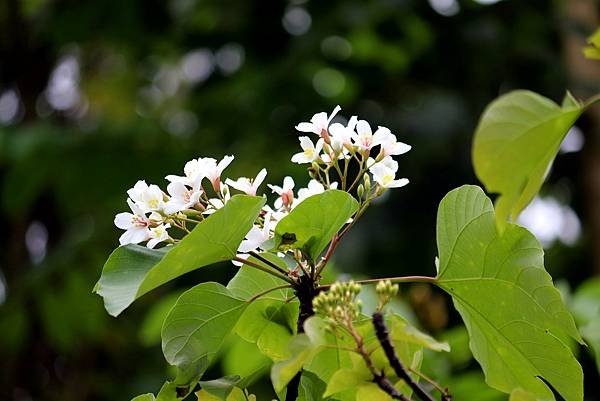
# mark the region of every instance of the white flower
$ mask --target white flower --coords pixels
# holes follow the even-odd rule
[[[343,147],[352,147],[352,138],[355,134],[354,130],[357,125],[357,117],[352,115],[346,127],[339,123],[333,123],[329,129],[331,140],[331,146],[336,153],[342,151]]]
[[[370,171],[373,175],[374,179],[381,187],[386,188],[397,188],[402,187],[408,184],[410,180],[403,178],[396,180],[395,178],[395,174],[397,170],[397,163],[390,158],[386,160],[386,163],[378,163],[374,165],[370,168]]]
[[[234,181],[230,179],[226,179],[226,184],[234,188],[247,194],[248,195],[255,196],[258,188],[264,180],[267,174],[267,170],[263,168],[257,175],[255,179],[251,179],[244,177],[238,178],[238,180]]]
[[[278,194],[279,196],[274,203],[275,208],[278,209],[282,208],[283,206],[290,207],[294,199],[294,194],[293,189],[295,184],[292,177],[286,176],[283,182],[283,188],[275,185],[268,184],[268,186],[273,192]]]
[[[356,131],[353,136],[354,144],[364,150],[369,150],[373,147],[377,145],[376,139],[377,137],[372,134],[371,128],[367,121],[363,120],[359,120],[357,124]],[[379,132],[380,130],[376,131]]]
[[[127,193],[131,199],[139,206],[144,213],[162,210],[164,203],[163,199],[164,195],[161,189],[156,185],[147,185],[145,181],[139,180],[134,187],[128,190]]]
[[[130,208],[133,213],[126,212],[120,213],[115,216],[114,223],[118,228],[126,230],[121,236],[119,240],[121,245],[132,244],[137,244],[148,239],[150,234],[148,228],[150,222],[143,212],[132,200],[128,198],[127,202]]]
[[[314,145],[309,137],[303,136],[299,138],[300,144],[303,150],[303,152],[298,153],[292,156],[291,161],[298,164],[311,163],[319,158],[319,153],[323,147],[324,141],[321,137]]]
[[[263,244],[272,238],[272,229],[275,227],[271,218],[271,214],[267,213],[265,216],[262,229],[259,225],[255,224],[246,235],[244,240],[240,244],[238,248],[238,257],[245,259],[249,257],[248,253],[259,250]],[[233,265],[242,266],[241,262],[234,261]]]
[[[215,191],[220,191],[220,177],[225,168],[233,161],[234,157],[233,154],[229,156],[225,156],[222,160],[217,163],[215,159],[210,159],[213,161],[206,164],[206,168],[205,175],[211,183]]]
[[[307,198],[314,195],[322,193],[326,190],[322,184],[316,180],[312,179],[308,184],[307,188],[302,188],[298,190],[297,202],[293,203],[293,207],[297,206],[300,203]],[[330,186],[331,189],[336,189],[338,184],[337,182],[333,182]]]
[[[150,238],[146,246],[152,250],[158,243],[168,240],[170,238],[167,232],[167,229],[170,228],[170,224],[160,224],[159,226],[151,228],[149,236]]]
[[[377,131],[373,135],[373,139],[376,144],[381,145],[381,153],[385,156],[396,155],[400,155],[406,153],[411,150],[411,146],[401,142],[398,142],[396,136],[391,133],[389,129],[385,127],[379,126]]]
[[[357,122],[356,116],[352,116],[346,127],[339,123],[334,123],[329,127],[330,139],[329,145],[332,151],[331,154],[325,154],[321,156],[324,162],[329,163],[335,158],[343,159],[345,157],[349,154],[349,149],[353,148],[352,139]]]
[[[341,109],[339,105],[334,108],[334,110],[328,117],[326,112],[321,112],[313,115],[310,122],[301,122],[295,127],[298,131],[303,132],[310,132],[318,135],[326,139],[328,138],[328,132],[327,132],[329,124],[334,117]]]
[[[209,166],[212,164],[216,164],[216,160],[211,158],[199,158],[197,159],[193,159],[187,162],[184,167],[184,172],[185,176],[169,175],[165,177],[168,181],[173,182],[180,182],[186,185],[190,186],[194,186],[198,185],[205,176]]]
[[[179,181],[168,183],[167,190],[171,197],[169,201],[165,203],[164,210],[166,214],[172,214],[192,207],[197,204],[203,191],[201,187],[190,189],[180,182]]]

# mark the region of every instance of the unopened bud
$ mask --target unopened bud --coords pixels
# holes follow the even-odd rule
[[[363,177],[364,187],[365,190],[367,194],[370,192],[371,188],[371,182],[370,177],[368,173],[365,173]]]
[[[357,195],[359,199],[363,199],[362,198],[364,194],[364,188],[363,184],[360,184],[357,189]]]

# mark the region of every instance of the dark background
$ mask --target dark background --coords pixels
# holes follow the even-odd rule
[[[120,1],[0,0],[0,400],[127,400],[139,393],[157,390],[168,376],[156,332],[145,316],[164,296],[201,280],[224,281],[236,271],[227,263],[184,277],[144,297],[117,319],[109,317],[91,290],[110,251],[118,245],[119,230],[113,226],[113,214],[126,209],[125,191],[140,178],[164,186],[164,175],[178,174],[187,160],[200,156],[236,155],[227,176],[253,176],[262,166],[269,170],[268,182],[280,183],[284,175],[292,175],[300,185],[308,180],[303,168],[288,161],[299,148],[294,124],[341,104],[343,118],[356,114],[376,125],[385,125],[414,149],[400,159],[401,174],[412,181],[407,187],[391,192],[385,201],[371,209],[340,249],[336,264],[338,271],[373,276],[412,274],[434,275],[436,207],[443,195],[460,184],[477,183],[470,161],[472,135],[482,109],[498,95],[515,88],[527,88],[559,101],[568,87],[581,99],[600,91],[600,63],[583,59],[580,49],[597,24],[598,9],[596,1],[491,1],[417,0],[338,1],[128,0]],[[594,109],[577,123],[585,139],[584,150],[560,154],[543,191],[573,209],[583,226],[575,241],[565,244],[558,239],[547,246],[547,268],[563,288],[574,287],[600,271],[600,160],[597,142],[599,114]],[[437,336],[455,341],[456,356],[436,358],[427,368],[451,386],[458,400],[502,400],[508,398],[486,388],[476,364],[470,360],[463,332],[449,300],[433,289],[403,286],[402,295],[420,325]],[[599,400],[594,387],[599,379],[592,359],[582,350],[587,400]],[[255,390],[266,397],[265,384]]]

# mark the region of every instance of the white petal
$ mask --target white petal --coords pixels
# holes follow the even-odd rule
[[[180,199],[172,199],[166,203],[164,207],[164,212],[169,215],[172,214],[176,213],[187,208],[187,205]]]
[[[401,155],[406,153],[411,150],[411,146],[401,142],[397,142],[392,149],[393,153],[390,154],[397,155]]]
[[[226,167],[230,165],[230,163],[234,160],[234,156],[232,155],[226,155],[218,164],[218,168],[219,172],[222,172]]]
[[[182,200],[185,194],[188,190],[186,186],[180,182],[171,182],[167,187],[167,191],[171,196]]]
[[[324,143],[324,139],[322,138],[320,138],[317,142],[314,149],[315,149],[315,156],[317,156],[319,152],[320,152],[323,147]]]
[[[300,164],[311,163],[312,161],[311,159],[307,158],[303,151],[292,156],[291,160],[292,162]]]
[[[396,180],[395,180],[391,182],[388,186],[390,188],[399,188],[405,186],[409,183],[409,180],[405,178],[400,179]]]
[[[346,127],[339,123],[333,123],[329,128],[329,133],[333,136],[343,137],[345,133]]]
[[[299,141],[301,146],[303,150],[312,149],[314,149],[314,145],[312,141],[309,137],[305,136],[301,136],[303,137],[299,137]]]
[[[322,129],[326,129],[329,122],[327,114],[324,112],[319,112],[321,113],[316,113],[311,119],[311,121],[316,129],[317,129],[319,134]]]
[[[293,178],[289,176],[284,177],[283,186],[282,190],[288,191],[294,188],[295,184]]]
[[[136,244],[146,240],[149,238],[149,231],[147,228],[143,227],[136,227],[129,230],[127,231],[131,231],[131,243],[135,243]]]
[[[114,221],[115,226],[121,229],[125,229],[126,230],[130,228],[133,224],[132,225],[132,220],[134,216],[133,214],[127,212],[123,212],[116,215]]]
[[[253,182],[253,186],[255,189],[259,187],[261,185],[265,178],[267,174],[267,171],[264,167],[257,175],[254,181]]]
[[[301,132],[313,133],[317,133],[317,129],[315,127],[312,123],[305,122],[301,122],[303,123],[299,123],[295,128],[297,128],[295,129]]]
[[[372,131],[370,126],[367,121],[363,120],[359,120],[357,124],[356,131],[357,129],[358,134],[363,136],[365,135],[370,136],[372,135]]]
[[[328,124],[336,115],[340,110],[341,112],[341,107],[338,105],[337,105],[332,112],[327,121]]]

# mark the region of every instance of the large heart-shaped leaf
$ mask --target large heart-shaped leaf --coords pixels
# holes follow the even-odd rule
[[[339,190],[328,190],[323,193],[311,196],[303,201],[278,223],[275,229],[275,240],[276,248],[282,249],[287,248],[300,249],[304,251],[313,259],[317,258],[334,236],[358,209],[358,202],[349,193]]]
[[[283,288],[268,293],[251,303],[242,316],[236,328],[237,334],[247,341],[255,343],[263,354],[275,361],[282,360],[288,357],[288,350],[287,345],[295,330],[299,307],[297,301],[291,301],[293,297],[293,289]],[[278,278],[256,269],[243,266],[229,283],[227,287],[235,296],[248,300],[256,295],[267,291],[272,288],[288,284]],[[263,253],[262,256],[277,264],[284,269],[288,269],[285,264],[273,254]],[[251,258],[254,262],[258,262],[258,260]]]
[[[162,349],[167,361],[181,370],[187,370],[194,371],[199,375],[204,372],[222,344],[226,336],[232,331],[238,320],[247,306],[247,302],[234,296],[228,289],[219,283],[207,282],[198,285],[182,294],[175,305],[166,318],[162,330]]]
[[[252,226],[265,202],[265,198],[242,195],[236,195],[223,207],[197,225],[180,243],[173,247],[167,247],[157,250],[148,250],[141,246],[133,245],[119,247],[110,256],[104,266],[102,274],[94,290],[104,298],[105,307],[109,314],[116,316],[129,306],[136,299],[155,288],[173,279],[198,268],[234,258],[239,245]]]
[[[551,278],[544,268],[543,251],[534,236],[525,229],[509,223],[502,232],[497,230],[491,202],[478,187],[464,186],[451,192],[442,200],[438,217],[438,243],[440,247],[440,267],[436,280],[438,285],[450,294],[469,331],[471,351],[483,368],[489,386],[508,393],[517,388],[531,392],[541,399],[554,399],[552,392],[540,378],[546,380],[568,401],[579,401],[583,398],[582,389],[583,378],[581,368],[565,342],[571,337],[581,341],[573,320],[563,303],[559,292],[554,287]]]
[[[560,145],[570,128],[586,107],[567,94],[561,106],[548,99],[530,91],[518,90],[502,96],[491,103],[484,112],[475,133],[472,154],[475,172],[488,192],[500,194],[496,206],[496,218],[501,227],[509,216],[514,222],[518,215],[539,191],[547,172],[559,149]]]

